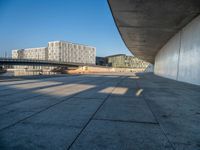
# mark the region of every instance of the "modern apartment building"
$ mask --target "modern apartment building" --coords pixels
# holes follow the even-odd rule
[[[31,59],[43,60],[47,60],[48,58],[48,49],[45,47],[41,47],[37,48],[30,48],[24,49],[24,53],[23,51],[24,58]]]
[[[95,64],[96,60],[96,48],[94,47],[81,44],[79,44],[63,41],[53,41],[48,43],[48,47],[34,48],[23,49],[15,50],[12,51],[12,58],[27,59],[47,60],[58,61],[65,62],[80,63],[91,64]]]
[[[25,59],[31,59],[44,60],[48,60],[48,49],[45,47],[41,47],[37,48],[32,48],[22,49],[16,50],[12,50],[12,58]]]
[[[48,60],[53,60],[65,62],[83,63],[88,64],[95,64],[96,58],[96,48],[94,47],[89,46],[80,44],[73,43],[62,41],[54,41],[48,43]]]
[[[24,49],[20,49],[16,50],[12,50],[12,58],[17,58],[15,59],[19,58],[17,59],[23,59],[24,57]]]
[[[127,56],[123,54],[119,54],[117,55],[107,56],[106,58],[106,62],[108,65],[109,66],[110,66],[118,68],[147,68],[145,67],[149,66],[150,63],[144,61],[134,56]]]

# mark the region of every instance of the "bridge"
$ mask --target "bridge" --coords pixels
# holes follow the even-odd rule
[[[0,58],[0,65],[27,65],[42,66],[51,66],[66,67],[72,67],[85,66],[85,65],[89,66],[93,66],[93,64],[87,64],[79,63],[63,62],[57,61],[43,60],[27,59],[21,59],[5,58]]]

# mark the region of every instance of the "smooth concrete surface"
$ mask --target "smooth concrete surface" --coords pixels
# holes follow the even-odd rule
[[[156,53],[166,44],[168,40],[172,37],[181,29],[186,25],[198,15],[200,14],[200,0],[108,0],[114,20],[121,35],[128,49],[136,56],[153,64],[155,59]]]
[[[154,73],[163,76],[176,80],[177,79],[178,67],[179,56],[180,48],[180,32],[179,32],[171,39],[168,42],[158,53],[155,60]]]
[[[184,28],[182,29],[181,36],[181,43],[180,54],[179,65],[178,80],[181,81],[185,81],[191,83],[200,85],[200,43],[200,16],[199,16]]]
[[[100,150],[104,149],[111,150],[119,150],[123,149],[132,150],[150,149],[157,150],[200,150],[200,100],[200,86],[179,82],[153,75],[152,73],[136,74],[101,74],[95,75],[57,76],[49,78],[42,77],[34,79],[35,78],[12,80],[5,80],[0,82],[0,95],[7,94],[0,97],[0,149],[17,149],[21,150],[26,149],[63,149]]]
[[[200,16],[196,18],[190,23],[181,30],[160,50],[156,56],[155,62],[155,66],[154,70],[155,74],[180,81],[187,82],[194,84],[200,85],[200,32]]]

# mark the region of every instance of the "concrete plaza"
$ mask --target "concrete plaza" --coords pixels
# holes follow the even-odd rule
[[[0,149],[17,149],[21,150],[26,149],[71,149],[75,150],[79,149],[88,150],[125,150],[123,149],[135,150],[200,150],[200,86],[193,85],[159,77],[149,73],[144,73],[136,76],[131,74],[124,75],[122,74],[81,75],[69,76],[64,75],[58,76],[30,78],[20,78],[5,80],[0,80]]]

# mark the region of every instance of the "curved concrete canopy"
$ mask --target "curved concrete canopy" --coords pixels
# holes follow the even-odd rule
[[[149,62],[154,63],[155,55],[170,38],[188,23],[195,17],[200,14],[200,0],[108,0],[115,22],[122,37],[127,47],[133,54],[142,59]]]

